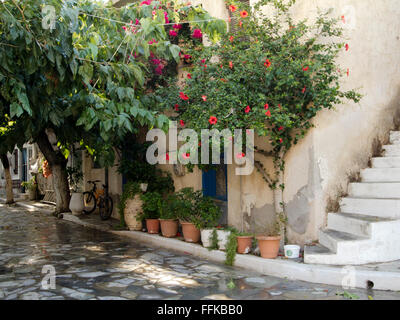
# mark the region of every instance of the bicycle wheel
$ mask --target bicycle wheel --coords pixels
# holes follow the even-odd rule
[[[99,205],[99,213],[102,220],[106,220],[110,218],[112,214],[113,208],[113,201],[111,197],[107,196],[108,197],[101,198]]]
[[[84,208],[83,213],[85,214],[89,214],[93,212],[96,208],[96,201],[95,197],[92,192],[88,192],[88,191],[83,193],[84,201]]]

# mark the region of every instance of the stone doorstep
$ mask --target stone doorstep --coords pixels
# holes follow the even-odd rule
[[[253,255],[237,254],[235,260],[234,266],[258,272],[262,274],[283,278],[290,280],[297,280],[343,287],[350,286],[351,282],[345,279],[351,279],[350,276],[354,271],[354,286],[358,288],[367,288],[367,281],[373,281],[375,290],[389,290],[396,291],[400,290],[400,272],[386,271],[377,271],[370,267],[356,266],[335,266],[307,264],[286,259],[266,259]],[[173,238],[166,238],[159,235],[150,234],[138,231],[118,231],[109,229],[91,222],[83,221],[76,216],[66,213],[64,219],[70,221],[92,228],[131,238],[131,239],[154,246],[183,253],[188,254],[215,262],[222,263],[225,261],[225,252],[217,250],[210,251],[200,245],[186,242]]]

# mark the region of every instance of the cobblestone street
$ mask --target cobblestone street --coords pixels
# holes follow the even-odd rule
[[[347,292],[354,294],[353,298],[366,299],[400,299],[400,292],[370,291],[359,289],[346,291],[337,287],[288,280],[262,275],[237,268],[232,268],[208,262],[194,257],[138,244],[129,239],[86,228],[67,221],[59,220],[50,215],[36,211],[30,212],[15,206],[10,208],[0,203],[0,299],[30,299],[53,300],[76,299],[242,299],[347,299],[342,294]],[[42,279],[47,275],[41,272],[44,265],[54,266],[56,273],[56,288],[45,290],[42,286]]]

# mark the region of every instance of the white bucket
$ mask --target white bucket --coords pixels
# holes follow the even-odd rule
[[[298,245],[285,245],[284,248],[284,253],[286,258],[299,258],[300,248],[300,246]]]

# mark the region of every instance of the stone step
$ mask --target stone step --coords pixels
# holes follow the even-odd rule
[[[387,229],[389,223],[394,221],[391,219],[378,217],[359,214],[345,213],[328,213],[328,220],[327,227],[332,230],[350,233],[357,236],[374,238],[376,233],[378,233]]]
[[[366,237],[356,236],[356,235],[345,232],[338,231],[327,228],[319,231],[319,243],[330,250],[335,253],[340,253],[344,250],[351,250],[351,247],[356,247],[358,242],[362,241],[366,241],[369,239]]]
[[[385,145],[382,147],[383,151],[383,156],[386,157],[396,157],[400,156],[400,144],[394,144],[392,145]]]
[[[374,157],[376,158],[372,158],[371,161],[372,168],[400,168],[400,157]]]
[[[400,182],[400,168],[368,168],[360,170],[360,174],[361,178],[363,182]]]
[[[350,213],[359,214],[378,217],[385,218],[389,218],[400,219],[400,199],[388,199],[366,198],[359,198],[345,197],[340,200],[340,211],[343,212]]]
[[[394,182],[364,182],[362,183],[349,183],[348,193],[350,197],[362,198],[373,198],[400,199],[400,183]]]
[[[393,144],[400,144],[400,131],[390,131],[390,143]]]
[[[309,264],[329,264],[336,259],[337,255],[327,248],[321,245],[321,244],[318,244],[310,246],[308,245],[304,246],[304,263]]]

